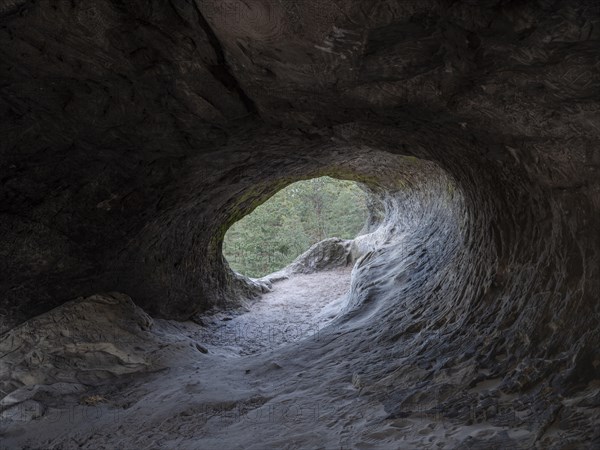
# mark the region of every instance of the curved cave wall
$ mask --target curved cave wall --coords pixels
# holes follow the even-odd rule
[[[562,389],[583,385],[600,375],[598,304],[599,281],[599,174],[600,12],[594,2],[418,2],[319,2],[319,9],[309,2],[287,9],[265,0],[244,8],[214,1],[166,2],[136,1],[36,2],[6,1],[0,6],[0,137],[1,312],[3,330],[74,298],[104,291],[122,291],[152,315],[182,320],[213,306],[232,306],[256,288],[231,272],[220,254],[226,228],[284,186],[301,179],[325,175],[360,181],[383,206],[384,218],[367,238],[353,274],[351,293],[344,318],[387,319],[384,331],[365,328],[362,356],[368,362],[374,348],[387,342],[413,351],[398,356],[406,367],[416,365],[432,379],[460,363],[469,368],[457,375],[468,385],[484,373],[501,375],[507,391],[544,383],[553,388],[535,397],[559,395]],[[401,371],[383,375],[373,358],[371,373],[411,382]],[[389,395],[392,410],[410,394],[400,389]]]

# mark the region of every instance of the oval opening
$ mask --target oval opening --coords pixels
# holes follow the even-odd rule
[[[320,177],[294,183],[283,189],[242,219],[231,226],[227,232],[223,244],[223,253],[231,268],[237,272],[252,278],[259,278],[284,268],[315,244],[329,238],[353,239],[363,231],[367,218],[367,195],[355,182],[327,177]]]

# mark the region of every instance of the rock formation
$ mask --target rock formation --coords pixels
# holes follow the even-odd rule
[[[278,1],[185,0],[179,1],[131,0],[61,1],[1,0],[0,5],[0,315],[3,342],[36,317],[77,298],[108,292],[123,292],[136,303],[135,316],[182,321],[215,307],[232,308],[266,289],[231,272],[220,251],[227,228],[283,187],[297,180],[326,175],[360,182],[375,204],[367,233],[348,252],[358,255],[347,304],[325,333],[320,351],[303,357],[307,375],[326,371],[331,358],[344,362],[350,378],[335,371],[328,386],[331,399],[344,394],[340,382],[354,385],[365,405],[379,402],[379,424],[428,415],[468,427],[482,417],[496,429],[495,435],[452,438],[457,448],[565,447],[599,446],[600,325],[598,295],[600,287],[600,8],[595,0],[475,1],[334,0]],[[110,317],[109,308],[101,307],[95,315]],[[41,380],[30,364],[33,385]],[[510,402],[512,415],[501,414]],[[290,435],[304,436],[298,427]]]

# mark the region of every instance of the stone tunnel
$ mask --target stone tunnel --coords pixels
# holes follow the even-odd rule
[[[600,447],[600,329],[598,296],[600,289],[600,6],[593,0],[484,1],[232,0],[102,0],[98,1],[4,0],[0,2],[0,333],[1,433],[16,448],[129,448],[595,448]],[[266,286],[233,272],[221,252],[226,229],[290,183],[326,175],[359,183],[377,208],[354,265],[346,302],[337,319],[321,331],[318,345],[299,343],[236,363],[240,382],[213,348],[190,356],[179,329],[214,309],[228,311],[258,300]],[[223,393],[219,405],[243,403],[249,412],[295,400],[297,394],[330,407],[319,420],[272,421],[257,430],[255,420],[235,420],[215,426],[199,405],[211,404],[210,389]],[[77,398],[100,391],[108,399],[134,383],[139,395],[123,406],[100,402],[99,431],[92,429]],[[154,408],[148,397],[175,389],[160,376],[166,370],[186,395]],[[88,348],[113,327],[134,340],[104,339],[102,352]],[[66,427],[56,416],[74,401],[75,426]],[[176,356],[151,359],[148,349],[165,347]],[[132,368],[131,357],[143,369],[111,370],[113,366]],[[228,391],[217,380],[244,387]],[[195,377],[201,387],[189,388],[188,377]],[[126,354],[115,364],[116,346]],[[62,357],[35,362],[41,354]],[[118,409],[119,422],[107,418]]]

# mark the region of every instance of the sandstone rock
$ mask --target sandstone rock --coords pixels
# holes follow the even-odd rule
[[[157,337],[153,332],[153,320],[131,301],[127,295],[112,293],[82,298],[66,303],[45,314],[38,316],[3,334],[0,339],[0,393],[0,410],[5,420],[31,420],[42,415],[49,398],[62,399],[81,396],[86,389],[120,381],[127,376],[152,372],[164,367],[163,356],[158,349],[169,345],[168,336]],[[206,354],[206,349],[198,345],[198,350]]]
[[[354,241],[335,238],[330,238],[319,242],[310,247],[307,251],[300,255],[288,266],[274,273],[260,279],[267,283],[271,283],[285,279],[294,274],[300,273],[304,274],[350,266],[353,262],[351,250]]]

